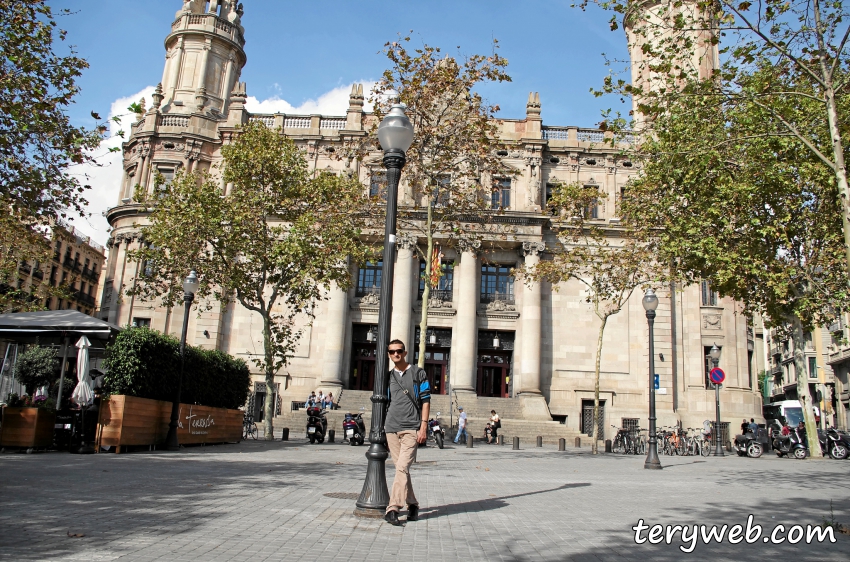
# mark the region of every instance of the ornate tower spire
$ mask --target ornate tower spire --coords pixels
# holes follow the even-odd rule
[[[175,15],[171,33],[165,38],[166,62],[162,80],[164,101],[162,108],[162,113],[207,113],[215,115],[226,115],[229,98],[246,62],[244,31],[240,21],[243,14],[242,4],[231,0],[183,0],[183,6]]]

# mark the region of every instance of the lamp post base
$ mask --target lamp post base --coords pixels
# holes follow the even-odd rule
[[[389,455],[387,450],[383,443],[372,443],[365,455],[368,460],[367,474],[364,485],[356,504],[354,515],[367,518],[382,518],[389,503],[389,496],[386,478],[385,462]]]
[[[644,468],[646,469],[659,470],[663,469],[663,467],[657,459],[654,463],[649,461],[645,461]]]

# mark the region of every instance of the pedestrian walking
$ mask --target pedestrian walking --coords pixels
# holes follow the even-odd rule
[[[458,423],[458,432],[456,437],[453,442],[457,444],[462,434],[464,438],[462,442],[466,443],[468,436],[466,429],[467,423],[467,416],[464,411],[463,407],[458,407],[459,412]]]
[[[397,339],[390,342],[387,349],[390,359],[394,365],[389,374],[388,394],[389,404],[385,424],[385,430],[388,448],[396,469],[395,475],[385,516],[385,520],[392,525],[402,525],[397,515],[406,504],[408,509],[407,522],[418,521],[419,503],[414,493],[410,473],[410,467],[416,458],[418,444],[425,444],[427,437],[427,423],[430,412],[430,385],[425,370],[406,363],[407,353],[403,342]]]

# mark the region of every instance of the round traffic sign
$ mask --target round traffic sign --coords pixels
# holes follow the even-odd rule
[[[714,367],[709,373],[709,377],[712,383],[717,384],[722,384],[725,379],[725,374],[723,370],[718,367]]]

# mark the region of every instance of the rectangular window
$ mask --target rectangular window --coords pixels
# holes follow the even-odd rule
[[[387,176],[386,171],[377,171],[371,173],[369,196],[378,198],[383,201],[386,201],[387,189]]]
[[[494,181],[494,184],[491,199],[491,209],[509,209],[511,205],[511,180],[508,178],[503,178]]]
[[[594,199],[591,204],[584,208],[583,212],[585,220],[592,220],[599,219],[599,209],[598,200]]]
[[[808,357],[808,363],[809,379],[818,379],[817,365],[817,361],[816,357]]]
[[[712,290],[710,284],[706,279],[701,282],[701,298],[702,306],[717,306],[718,300],[718,293]]]
[[[452,302],[453,278],[453,271],[454,263],[450,261],[441,263],[442,273],[436,288],[432,287],[431,292],[432,297],[439,296],[443,301]],[[419,285],[418,298],[421,299],[424,292],[425,284],[425,262],[420,260],[419,277]]]
[[[481,287],[480,296],[481,302],[486,303],[498,301],[513,303],[514,299],[514,279],[511,273],[511,267],[502,265],[482,265],[481,270]]]
[[[151,322],[151,318],[133,317],[133,326],[138,327],[143,327],[150,328]]]
[[[435,182],[434,191],[432,195],[432,202],[438,207],[442,207],[448,205],[450,198],[451,176],[445,175],[447,176],[442,176]]]
[[[357,296],[363,296],[370,293],[376,292],[381,288],[382,266],[382,261],[376,262],[367,262],[364,266],[359,269],[358,276],[358,282],[356,290]]]
[[[158,180],[157,193],[157,197],[162,197],[167,188],[173,180],[175,175],[175,169],[170,167],[157,167],[157,171],[160,177]]]

